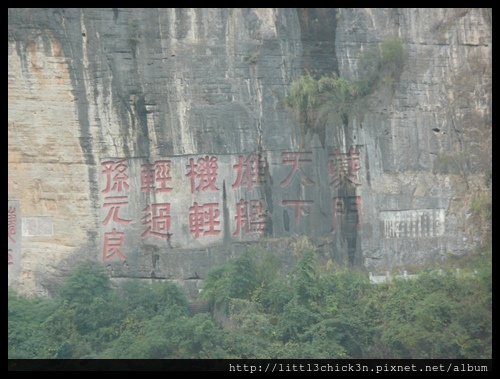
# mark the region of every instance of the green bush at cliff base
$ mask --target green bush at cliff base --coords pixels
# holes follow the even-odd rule
[[[96,264],[86,264],[75,269],[54,299],[26,299],[9,289],[8,358],[111,358],[115,359],[212,358],[321,358],[330,359],[353,358],[491,358],[492,328],[492,285],[491,254],[477,254],[458,275],[454,269],[425,270],[414,280],[396,280],[388,284],[371,285],[366,275],[335,268],[325,270],[312,246],[306,244],[295,247],[294,255],[297,262],[291,267],[284,267],[271,251],[250,251],[212,271],[205,281],[202,294],[212,305],[213,313],[189,314],[187,299],[176,285],[165,281],[147,284],[132,279],[113,289],[103,267]]]

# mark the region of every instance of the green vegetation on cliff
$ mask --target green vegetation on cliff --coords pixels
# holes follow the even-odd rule
[[[211,313],[190,314],[187,300],[179,288],[167,281],[148,284],[129,280],[114,289],[104,269],[98,264],[86,264],[77,268],[54,299],[26,299],[9,290],[8,358],[491,358],[492,298],[491,251],[478,254],[459,275],[452,269],[422,271],[414,280],[396,280],[388,284],[372,285],[365,275],[336,268],[332,265],[321,265],[314,250],[307,247],[298,251],[296,265],[287,271],[269,251],[250,251],[212,271],[204,283],[203,296],[210,305]]]
[[[308,131],[325,135],[325,125],[329,122],[336,124],[347,125],[350,118],[356,115],[360,116],[366,108],[366,100],[367,96],[384,87],[394,90],[402,72],[405,56],[402,41],[398,38],[390,38],[380,43],[380,45],[368,49],[360,55],[358,69],[358,79],[343,78],[333,73],[316,78],[307,72],[293,81],[289,95],[285,99],[285,104],[293,111],[299,122],[303,140]]]

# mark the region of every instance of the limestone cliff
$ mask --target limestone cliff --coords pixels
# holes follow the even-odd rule
[[[470,198],[479,191],[490,192],[487,175],[491,175],[491,44],[491,9],[114,9],[10,9],[8,23],[9,284],[29,294],[50,294],[52,283],[65,276],[75,261],[89,259],[105,261],[114,276],[152,277],[182,280],[203,278],[209,269],[254,241],[262,240],[286,254],[288,250],[279,238],[304,234],[327,241],[323,248],[332,259],[375,272],[398,267],[442,260],[449,254],[465,254],[483,242],[469,215]],[[400,37],[406,55],[404,69],[393,91],[371,95],[363,117],[349,119],[342,126],[330,122],[323,137],[310,132],[302,142],[300,124],[284,104],[293,80],[306,70],[319,74],[334,72],[345,78],[357,78],[361,53],[391,37]],[[339,189],[337,175],[346,169],[355,185]],[[459,162],[459,170],[439,170],[444,162]]]

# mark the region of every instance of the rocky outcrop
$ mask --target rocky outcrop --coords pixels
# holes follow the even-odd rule
[[[469,199],[478,191],[490,191],[484,177],[491,172],[491,9],[72,9],[9,9],[8,86],[9,208],[16,208],[16,226],[9,229],[9,284],[29,294],[47,294],[78,260],[104,260],[113,275],[198,281],[212,268],[240,250],[237,246],[264,239],[286,254],[288,244],[279,239],[304,234],[328,240],[330,258],[377,273],[396,267],[438,261],[450,254],[465,254],[480,243],[468,216]],[[359,53],[393,36],[401,38],[406,56],[404,69],[393,91],[379,91],[371,96],[363,116],[350,118],[345,124],[328,123],[324,137],[309,132],[303,141],[299,124],[283,103],[293,80],[306,70],[318,74],[333,72],[350,79],[359,76]],[[443,162],[459,163],[459,170],[441,170]],[[11,230],[16,230],[16,245],[11,247]]]

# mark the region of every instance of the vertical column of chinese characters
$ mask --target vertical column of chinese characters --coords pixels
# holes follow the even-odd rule
[[[248,201],[241,198],[235,205],[235,229],[231,236],[236,237],[254,234],[252,235],[260,236],[264,234],[266,227],[266,213],[264,207],[264,203],[263,199],[252,199]],[[233,191],[239,190],[244,190],[248,193],[256,187],[260,186],[265,180],[265,169],[267,163],[260,154],[250,154],[245,157],[240,155],[237,162],[232,166],[236,173],[236,178],[232,186]]]
[[[125,238],[124,227],[128,226],[132,220],[126,220],[119,215],[123,213],[122,208],[127,207],[129,202],[128,165],[126,159],[115,161],[106,161],[101,163],[102,169],[102,173],[105,179],[105,185],[102,191],[104,198],[103,208],[107,210],[106,216],[102,222],[107,231],[104,233],[103,252],[102,258],[104,262],[109,262],[116,258],[122,261],[126,261],[126,257],[123,252]]]
[[[191,236],[196,239],[206,237],[216,237],[221,234],[220,223],[220,206],[218,202],[198,203],[196,200],[189,209],[188,219],[188,223]],[[218,172],[218,160],[216,156],[206,156],[196,159],[190,157],[186,166],[187,170],[186,176],[190,179],[190,186],[191,194],[195,194],[207,192],[218,192],[219,190],[216,184]]]
[[[343,153],[337,148],[334,152],[329,154],[328,170],[330,187],[332,191],[332,229],[334,232],[337,228],[338,220],[344,213],[345,206],[344,201],[344,197],[340,196],[338,192],[341,186],[345,183],[348,172],[348,165],[347,154]]]
[[[300,183],[304,185],[313,185],[315,184],[313,180],[309,178],[304,170],[304,165],[308,163],[312,163],[312,152],[282,152],[282,164],[285,165],[291,166],[291,169],[287,177],[280,183],[280,187],[284,188],[288,187],[294,178],[300,179]],[[281,205],[283,207],[290,207],[294,209],[294,216],[295,224],[298,228],[300,224],[301,217],[310,214],[310,207],[314,201],[312,200],[290,199],[286,200],[282,200]]]
[[[16,207],[12,206],[8,208],[8,266],[12,265],[14,262],[14,253],[16,242],[16,234],[17,222]]]
[[[142,210],[142,214],[141,222],[145,227],[142,237],[143,239],[148,237],[157,238],[165,240],[170,240],[172,233],[170,233],[171,223],[171,202],[157,202],[148,205]],[[152,192],[159,194],[168,194],[173,191],[172,184],[172,178],[171,174],[172,164],[171,160],[156,160],[154,164],[146,163],[141,165],[141,192],[148,194]]]
[[[362,220],[362,197],[356,194],[358,188],[361,184],[359,177],[360,165],[360,155],[358,147],[351,146],[348,153],[343,153],[337,148],[334,152],[329,155],[328,170],[330,187],[332,191],[332,231],[337,230],[338,220],[343,214],[352,213],[357,213],[357,219],[356,226],[359,230]],[[345,188],[354,188],[354,195],[347,195],[352,191],[346,191]]]

